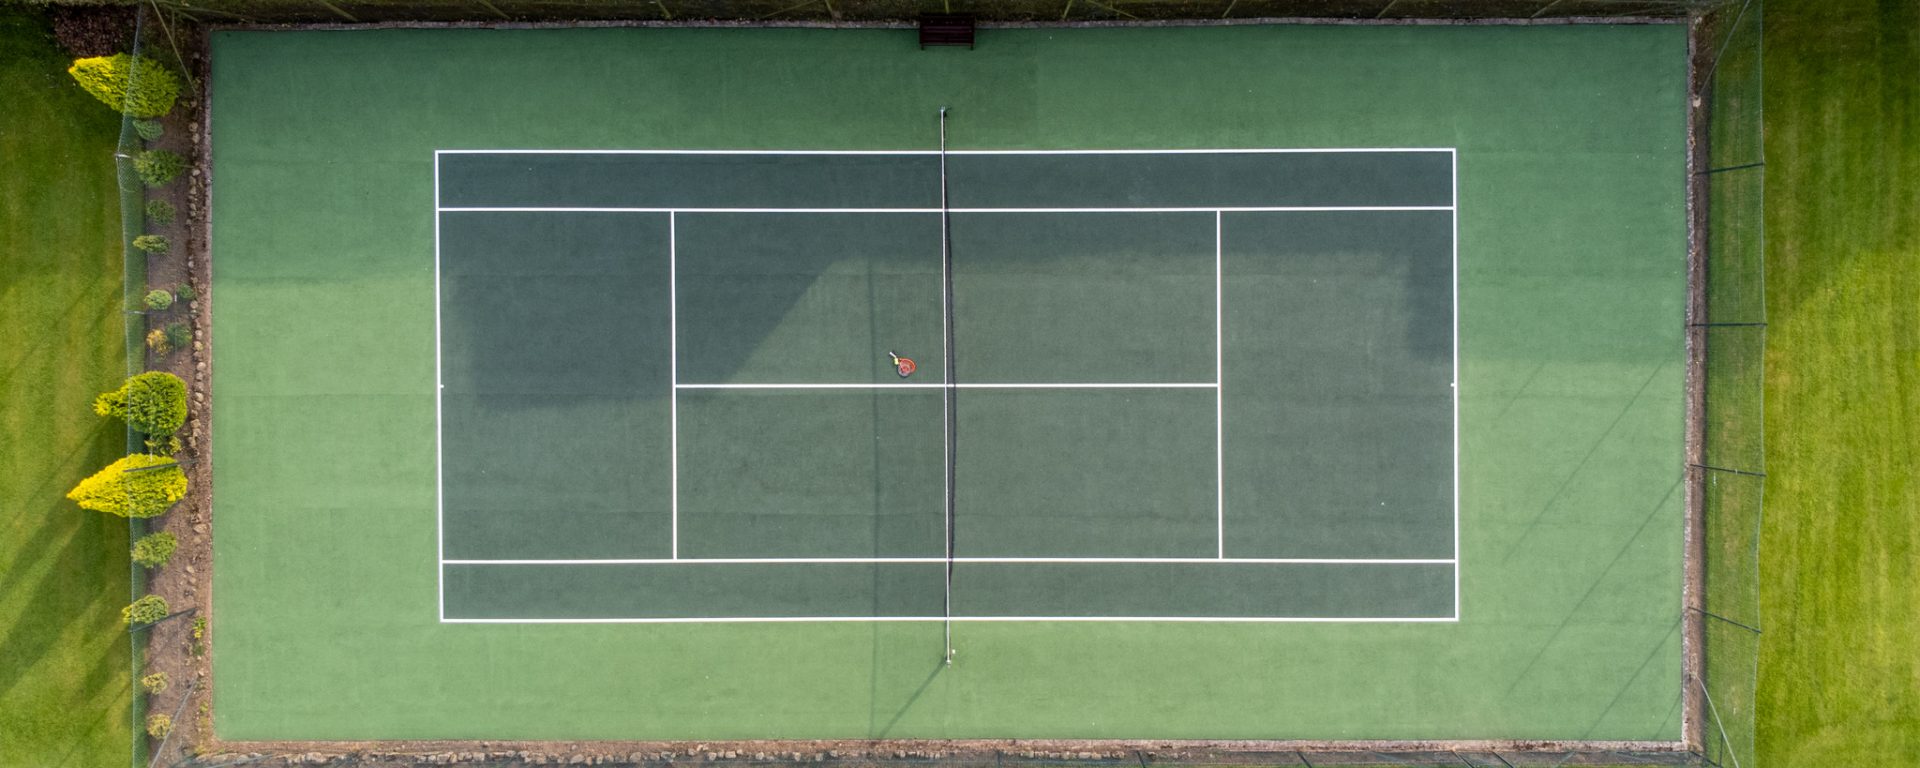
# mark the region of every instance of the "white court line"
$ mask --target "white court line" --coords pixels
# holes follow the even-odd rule
[[[651,213],[723,214],[732,213],[855,214],[935,214],[943,212],[938,208],[850,208],[770,207],[703,208],[699,207],[593,207],[571,206],[451,206],[439,208],[439,212],[472,213]],[[946,211],[955,214],[1076,213],[1199,213],[1236,212],[1395,212],[1450,211],[1450,206],[1139,206],[1135,207],[1005,207],[951,208]]]
[[[1019,383],[957,382],[950,385],[943,383],[727,383],[705,384],[689,383],[675,385],[680,389],[703,390],[784,390],[811,389],[938,389],[950,387],[957,389],[1215,389],[1219,385],[1211,382],[1132,383],[1095,382],[1079,383]]]
[[[1451,174],[1453,213],[1451,217],[1452,237],[1452,310],[1453,378],[1452,387],[1453,429],[1453,490],[1454,494],[1453,525],[1454,592],[1454,617],[1457,621],[1461,615],[1461,568],[1458,563],[1461,556],[1460,539],[1461,534],[1460,513],[1460,353],[1459,240],[1459,201],[1458,160],[1456,150],[1452,155]]]
[[[442,380],[441,279],[441,231],[439,209],[440,195],[439,172],[439,155],[437,151],[434,158],[434,178],[433,185],[436,213],[434,217],[434,264],[435,396],[435,416],[436,542],[437,558],[440,562],[436,576],[438,609],[440,619],[445,622],[444,563],[444,507],[442,399],[444,384]]]
[[[947,155],[1141,155],[1164,154],[1338,154],[1361,153],[1426,153],[1453,152],[1451,148],[1364,148],[1342,147],[1338,148],[1205,148],[1183,149],[1085,149],[1063,150],[947,150]],[[666,149],[438,149],[435,154],[576,154],[689,155],[855,155],[935,156],[941,153],[936,150],[769,150],[713,149],[706,150]]]
[[[994,214],[1033,213],[1187,213],[1254,212],[1393,212],[1448,211],[1452,206],[1355,206],[1151,206],[1129,207],[1003,207],[953,208],[953,213]]]
[[[905,213],[936,214],[941,211],[937,208],[815,208],[799,207],[781,208],[759,207],[724,208],[676,207],[581,207],[559,206],[481,206],[459,207],[442,207],[441,212],[559,212],[592,213],[792,213],[805,214],[852,213]]]
[[[669,211],[669,277],[670,307],[670,381],[672,385],[670,400],[671,499],[670,504],[670,555],[678,560],[678,399],[679,386],[677,370],[677,215]]]
[[[1450,617],[1156,617],[1134,616],[1110,617],[1080,616],[953,616],[950,620],[956,622],[1166,622],[1189,623],[1454,623],[1458,620]],[[920,617],[753,617],[627,618],[465,618],[443,619],[441,623],[500,624],[640,624],[747,623],[942,622],[950,619],[942,616]]]
[[[1216,531],[1217,559],[1226,559],[1224,549],[1224,361],[1223,261],[1223,212],[1215,211],[1216,240],[1215,244],[1216,356],[1215,383],[1216,407]]]
[[[1284,558],[1264,558],[1172,557],[1162,558],[1140,557],[955,557],[952,562],[966,564],[1162,564],[1321,565],[1452,565],[1456,561],[1449,559]],[[630,559],[459,559],[442,561],[447,565],[671,565],[854,564],[945,564],[945,557],[847,558],[738,558]]]

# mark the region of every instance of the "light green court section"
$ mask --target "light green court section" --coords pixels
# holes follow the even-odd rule
[[[957,737],[1678,739],[1681,690],[1679,625],[1685,35],[1679,26],[1619,27],[1283,27],[983,30],[979,50],[916,51],[909,31],[607,29],[566,31],[221,32],[213,38],[217,472],[216,729],[230,739]],[[954,666],[942,668],[940,623],[500,625],[437,622],[433,150],[459,148],[932,149],[937,106],[951,105],[953,148],[1458,147],[1459,176],[1460,620],[1425,623],[984,623],[956,625]],[[634,313],[617,297],[653,289],[639,280],[572,293],[609,313]],[[917,610],[919,595],[888,592],[921,576],[867,583],[869,603]],[[499,302],[558,303],[536,282],[505,282]],[[603,425],[580,424],[584,444],[631,452]],[[801,298],[793,306],[832,317],[838,301]],[[505,328],[490,342],[541,352]],[[495,438],[508,453],[521,433],[504,427]],[[556,578],[547,605],[573,599]],[[610,379],[658,373],[605,367]],[[860,287],[850,258],[842,293]],[[636,419],[656,406],[629,398]],[[609,348],[650,341],[607,336]]]

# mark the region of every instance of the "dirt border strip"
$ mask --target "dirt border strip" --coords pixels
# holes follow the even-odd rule
[[[1703,531],[1700,476],[1689,467],[1686,472],[1683,583],[1682,739],[1675,741],[1521,740],[1016,740],[518,741],[473,740],[389,741],[224,741],[213,732],[211,714],[194,718],[187,739],[176,739],[175,756],[155,755],[155,765],[320,765],[396,766],[426,764],[523,765],[662,765],[680,762],[874,764],[1063,761],[1210,765],[1266,763],[1331,764],[1472,765],[1461,753],[1487,755],[1564,755],[1563,765],[1649,764],[1694,765],[1701,745],[1701,625],[1697,611],[1701,595]],[[983,22],[981,28],[1202,27],[1272,25],[1373,26],[1522,26],[1688,24],[1687,251],[1685,462],[1698,463],[1703,426],[1704,340],[1691,324],[1704,310],[1706,179],[1697,172],[1705,156],[1708,120],[1700,57],[1710,55],[1699,36],[1709,31],[1698,14],[1685,17],[1576,17],[1556,19],[1408,19],[1374,20],[1289,18],[1151,21]],[[343,31],[397,29],[747,28],[912,29],[908,22],[594,21],[560,22],[382,22],[362,24],[189,24],[175,16],[187,33],[198,90],[195,107],[187,116],[194,135],[193,160],[201,175],[189,193],[190,275],[201,288],[193,323],[204,348],[194,352],[195,369],[212,363],[212,108],[210,31]],[[150,642],[149,657],[169,656],[195,670],[200,708],[211,713],[213,640],[211,527],[212,506],[211,447],[211,370],[194,385],[208,396],[192,404],[202,432],[191,453],[197,460],[195,536],[181,536],[186,561],[208,564],[191,578],[192,606],[209,619],[203,654],[191,656],[183,642]]]
[[[1709,178],[1704,172],[1708,166],[1711,84],[1708,78],[1714,50],[1707,15],[1691,18],[1688,33],[1688,78],[1686,190],[1687,220],[1687,295],[1683,320],[1685,337],[1683,472],[1684,494],[1682,609],[1682,741],[1696,753],[1704,748],[1705,725],[1702,717],[1705,655],[1703,618],[1705,575],[1705,476],[1698,467],[1704,460],[1707,329],[1700,324],[1707,321],[1706,287],[1708,243]]]
[[[826,768],[889,768],[1045,766],[1049,768],[1097,768],[1101,766],[1192,768],[1285,765],[1325,766],[1380,765],[1421,766],[1553,765],[1557,766],[1698,765],[1697,756],[1670,743],[1613,742],[1217,741],[916,741],[871,740],[867,741],[598,742],[224,742],[219,751],[183,765],[334,765],[358,767],[432,765],[520,766],[531,765],[601,765],[661,768],[707,762],[722,767],[818,764]]]

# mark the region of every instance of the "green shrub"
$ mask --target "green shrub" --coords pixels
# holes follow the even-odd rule
[[[166,150],[146,150],[135,156],[133,163],[136,173],[147,186],[152,187],[162,186],[177,177],[185,168],[185,161],[179,154]]]
[[[149,58],[117,54],[113,56],[77,59],[67,71],[83,89],[105,104],[131,117],[144,118],[158,117],[170,111],[179,94],[180,82],[178,77],[158,62]]]
[[[135,431],[150,435],[171,435],[184,425],[187,413],[187,389],[184,381],[175,375],[162,371],[151,371],[129,377],[117,390],[100,394],[94,401],[95,414],[124,419]],[[165,333],[157,330],[165,342]]]
[[[137,453],[126,456],[80,482],[66,495],[81,507],[125,517],[148,518],[163,514],[186,494],[188,481],[180,466],[167,456]]]
[[[169,676],[164,672],[155,672],[140,678],[140,686],[149,694],[158,694],[164,691],[169,685]]]
[[[194,301],[197,297],[197,293],[190,284],[183,283],[176,287],[174,292],[178,301],[185,302],[189,302]]]
[[[170,612],[170,608],[165,599],[157,595],[145,595],[122,609],[123,624],[130,626],[151,624],[165,618]]]
[[[175,298],[173,294],[163,289],[153,289],[146,294],[143,301],[146,307],[151,310],[165,310],[172,306]]]
[[[170,345],[176,348],[184,348],[188,346],[192,339],[190,326],[182,322],[174,322],[167,325],[164,330],[164,334]]]
[[[163,531],[144,536],[135,542],[131,553],[133,561],[147,568],[160,567],[169,561],[177,546],[177,539],[172,533]]]
[[[164,436],[149,436],[145,438],[144,445],[148,453],[155,455],[170,456],[178,453],[182,447],[178,435],[166,435]]]
[[[144,234],[135,237],[131,244],[135,248],[149,254],[165,254],[170,247],[170,242],[162,235]]]
[[[163,713],[153,713],[146,720],[146,731],[149,736],[158,739],[164,739],[170,734],[173,724],[170,715]]]
[[[164,135],[164,126],[156,120],[132,120],[132,126],[138,136],[144,141],[151,142],[156,141]]]
[[[156,224],[162,226],[170,224],[173,220],[177,212],[175,207],[167,200],[157,198],[146,202],[145,209],[147,218]]]

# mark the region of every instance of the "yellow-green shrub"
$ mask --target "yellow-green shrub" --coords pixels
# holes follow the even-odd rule
[[[136,431],[149,435],[171,435],[183,427],[187,414],[186,384],[178,376],[162,371],[151,371],[130,376],[118,389],[99,395],[94,402],[95,414],[123,419]],[[162,343],[167,341],[165,332],[155,329]]]
[[[152,568],[161,566],[168,562],[177,547],[177,538],[170,532],[161,531],[144,536],[134,543],[131,553],[133,561],[145,567]]]
[[[163,514],[186,494],[188,481],[182,469],[170,457],[138,453],[128,455],[80,482],[67,496],[83,508],[105,512],[123,517],[147,518]]]
[[[170,612],[170,607],[165,599],[157,595],[147,595],[122,608],[123,623],[129,626],[137,626],[155,623],[166,617]]]
[[[171,110],[180,90],[180,82],[177,76],[154,59],[119,54],[109,57],[82,58],[75,61],[68,72],[84,90],[104,103],[128,116],[145,118],[162,116]]]

